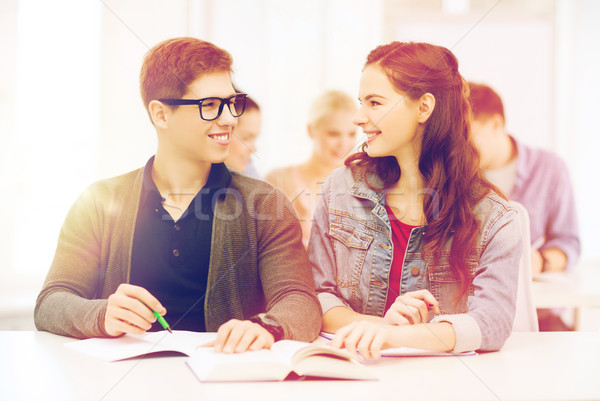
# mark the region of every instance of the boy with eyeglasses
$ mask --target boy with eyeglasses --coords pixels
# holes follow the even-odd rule
[[[140,73],[141,95],[158,137],[157,152],[142,169],[93,184],[71,207],[61,231],[54,260],[36,304],[34,320],[38,329],[76,337],[116,336],[160,329],[153,311],[163,315],[175,330],[218,331],[217,340],[212,344],[218,352],[239,352],[269,347],[273,342],[284,338],[310,341],[317,337],[321,324],[321,313],[306,252],[301,242],[301,229],[291,206],[282,193],[267,184],[228,170],[224,163],[237,118],[244,112],[245,95],[236,93],[231,83],[232,57],[224,50],[196,38],[178,38],[161,42],[147,53]]]

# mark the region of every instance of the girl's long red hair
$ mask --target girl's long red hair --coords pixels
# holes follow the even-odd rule
[[[449,257],[450,267],[462,282],[462,290],[457,299],[468,291],[472,279],[467,260],[477,255],[476,243],[480,225],[471,210],[490,190],[499,191],[483,177],[479,164],[479,154],[470,138],[471,111],[468,85],[458,71],[458,62],[455,56],[446,48],[425,43],[413,43],[393,42],[376,48],[368,55],[366,65],[377,64],[385,73],[397,91],[414,100],[419,99],[424,93],[431,93],[435,98],[435,107],[427,122],[423,133],[419,163],[420,172],[423,177],[425,193],[423,207],[427,223],[423,253],[426,259],[436,266],[439,261],[446,242],[451,241]],[[372,188],[378,190],[389,187],[398,181],[402,173],[395,157],[369,157],[364,143],[361,151],[348,157],[345,163],[356,174],[375,173],[383,183],[383,188]]]

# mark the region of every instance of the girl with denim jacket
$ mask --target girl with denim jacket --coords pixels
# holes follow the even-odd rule
[[[369,55],[360,80],[359,97],[361,105],[353,121],[368,136],[361,150],[346,160],[346,166],[333,172],[323,186],[322,198],[316,208],[309,246],[309,250],[319,298],[323,309],[323,330],[336,333],[332,346],[360,352],[365,358],[378,358],[382,348],[406,346],[443,351],[498,350],[512,330],[521,248],[521,232],[516,212],[484,177],[478,167],[478,154],[470,138],[471,113],[467,84],[458,71],[458,61],[448,49],[424,43],[393,43],[375,48]]]

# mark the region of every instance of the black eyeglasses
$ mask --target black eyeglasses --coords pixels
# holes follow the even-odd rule
[[[218,119],[222,113],[225,104],[228,106],[229,110],[234,117],[238,117],[242,115],[245,109],[247,94],[239,93],[228,98],[210,97],[199,99],[158,99],[159,101],[168,105],[198,105],[201,118],[206,121],[212,121]]]

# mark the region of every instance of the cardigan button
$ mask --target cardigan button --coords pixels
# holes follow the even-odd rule
[[[416,276],[415,277],[419,275],[420,271],[421,270],[417,267],[413,267],[412,266],[411,271],[412,276]]]

